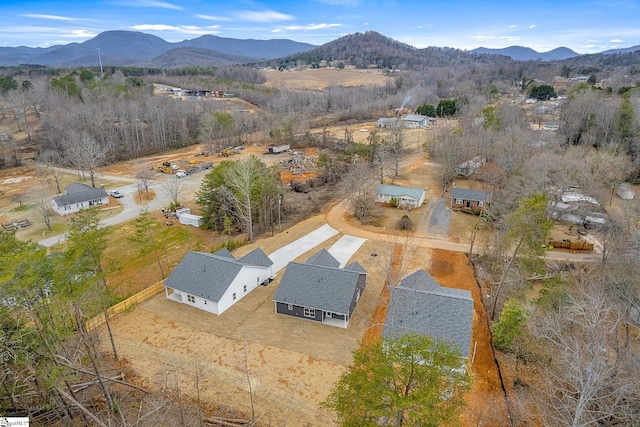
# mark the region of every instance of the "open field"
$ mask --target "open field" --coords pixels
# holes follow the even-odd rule
[[[268,71],[264,73],[267,78],[266,87],[280,88],[322,90],[329,86],[342,86],[346,87],[355,86],[384,86],[390,78],[380,70],[337,69],[325,68],[319,68],[317,69],[308,69],[297,71]]]

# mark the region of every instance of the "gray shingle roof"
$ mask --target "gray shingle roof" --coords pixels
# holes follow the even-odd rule
[[[64,206],[71,205],[82,202],[100,199],[108,196],[107,192],[102,188],[96,188],[80,183],[73,183],[66,187],[65,190],[66,194],[52,198],[58,206]]]
[[[354,296],[360,272],[311,264],[290,262],[287,267],[273,298],[274,301],[343,314],[348,314],[351,302]]]
[[[340,266],[340,262],[334,257],[325,249],[321,249],[321,250],[310,257],[304,262],[307,264],[311,264],[319,266],[338,268]]]
[[[378,184],[374,194],[387,195],[391,197],[396,197],[409,196],[415,199],[420,200],[424,194],[425,190],[421,188],[416,188],[408,187],[386,184]]]
[[[273,261],[263,252],[261,248],[256,248],[238,260],[239,263],[246,265],[265,267],[269,267],[269,266],[273,265]]]
[[[344,267],[345,270],[354,271],[361,273],[368,274],[368,273],[361,264],[360,264],[356,261]]]
[[[453,344],[461,353],[463,357],[468,358],[470,349],[473,313],[473,300],[469,291],[450,288],[440,286],[434,279],[422,269],[403,279],[400,285],[392,289],[387,315],[383,331],[385,337],[409,332],[422,334],[446,340]]]
[[[490,202],[492,198],[492,192],[485,192],[477,190],[455,188],[450,191],[450,198],[456,199],[460,199],[472,201],[479,201]]]
[[[213,254],[217,256],[229,258],[236,260],[236,259],[226,247],[224,247],[213,253]]]
[[[182,260],[165,281],[164,286],[168,287],[213,301],[218,302],[242,268],[242,265],[232,257],[200,252],[189,252]]]

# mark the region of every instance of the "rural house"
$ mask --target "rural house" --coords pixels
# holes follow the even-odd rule
[[[430,121],[430,117],[424,115],[414,114],[408,114],[404,116],[401,119],[405,128],[428,128]]]
[[[347,328],[352,313],[366,286],[367,271],[357,261],[343,268],[339,268],[340,262],[333,257],[329,252],[323,249],[303,263],[290,262],[287,267],[273,298],[276,313],[307,319],[342,328]]]
[[[94,188],[88,185],[80,183],[73,183],[65,187],[65,194],[60,196],[54,197],[51,202],[53,210],[60,215],[68,215],[90,207],[104,205],[109,203],[109,197],[107,192],[102,188]]]
[[[230,307],[261,284],[268,284],[273,278],[272,266],[273,262],[261,249],[257,248],[240,259],[236,259],[227,249],[223,248],[215,253],[189,252],[164,282],[165,292],[168,299],[190,305],[217,315],[221,314]]]
[[[379,203],[393,204],[394,202],[399,207],[404,207],[419,208],[425,200],[426,192],[423,188],[416,188],[385,184],[378,184],[375,191],[376,198],[375,201]]]
[[[386,318],[383,330],[383,337],[391,337],[408,333],[420,334],[448,341],[454,348],[458,349],[463,357],[468,359],[470,352],[473,316],[474,312],[474,302],[470,291],[450,288],[441,286],[424,270],[419,270],[404,278],[399,285],[392,289]]]
[[[398,120],[398,119],[394,117],[392,118],[379,118],[376,123],[376,127],[381,128],[393,128],[397,126]]]
[[[493,193],[476,190],[453,188],[450,193],[450,208],[470,212],[477,213],[487,204],[491,201]]]

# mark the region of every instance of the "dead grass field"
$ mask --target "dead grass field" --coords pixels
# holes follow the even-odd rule
[[[380,70],[337,69],[323,68],[317,69],[308,69],[297,71],[268,71],[264,73],[268,81],[263,86],[277,88],[301,89],[312,90],[321,90],[331,86],[342,86],[346,87],[361,86],[384,86],[390,78]]]

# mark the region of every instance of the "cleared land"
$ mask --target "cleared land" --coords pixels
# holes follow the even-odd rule
[[[278,88],[285,87],[293,89],[321,90],[331,86],[342,86],[346,87],[361,86],[381,86],[386,84],[390,77],[383,74],[381,70],[336,69],[327,68],[321,68],[317,69],[308,69],[297,71],[268,71],[264,73],[268,81],[263,86]]]

